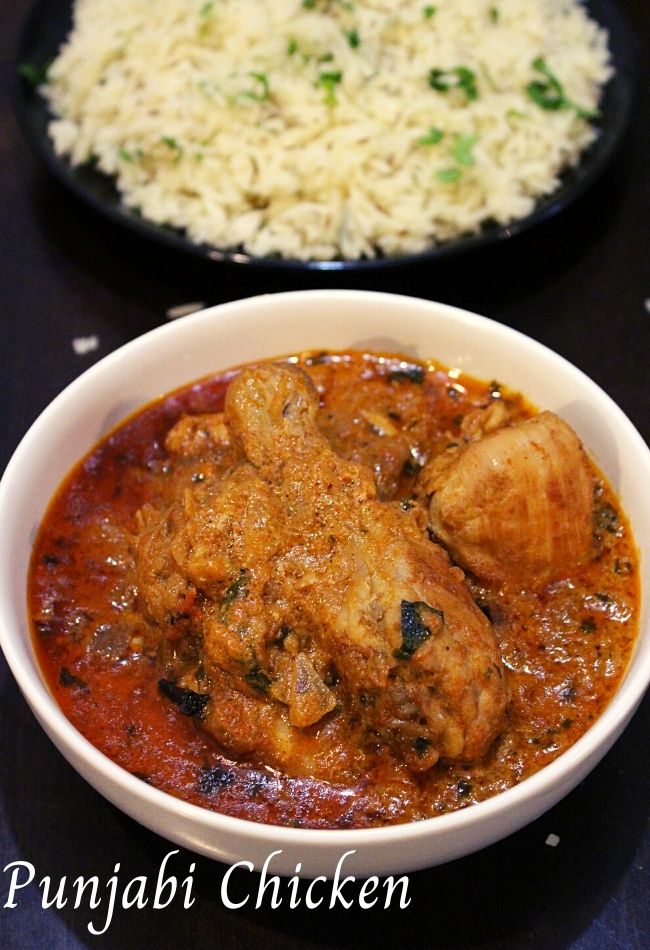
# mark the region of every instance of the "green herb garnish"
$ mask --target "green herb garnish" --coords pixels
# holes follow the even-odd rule
[[[460,168],[456,167],[451,167],[449,168],[439,169],[436,173],[436,178],[441,182],[447,184],[455,183],[461,178],[462,172]]]
[[[198,693],[190,689],[178,686],[174,683],[165,679],[160,679],[158,683],[160,691],[177,706],[181,714],[193,717],[200,719],[204,718],[206,707],[209,701],[209,695]]]
[[[90,688],[85,681],[70,672],[67,667],[64,666],[60,668],[59,683],[65,687],[74,687],[84,692],[89,692]]]
[[[360,38],[357,29],[352,29],[350,30],[346,30],[345,33],[349,46],[353,49],[359,48],[360,44]]]
[[[424,382],[425,372],[423,366],[414,365],[409,366],[403,366],[389,372],[387,377],[390,382],[403,382],[408,381],[419,385]]]
[[[18,75],[31,86],[36,87],[46,82],[48,69],[50,64],[39,66],[27,62],[22,64],[18,68]]]
[[[418,141],[418,145],[426,146],[438,144],[444,137],[444,132],[440,129],[435,127],[431,127],[426,134],[421,137]]]
[[[464,92],[468,101],[472,101],[478,99],[478,92],[476,74],[468,68],[463,66],[461,66],[448,70],[439,69],[435,68],[430,70],[428,77],[428,83],[430,87],[439,92],[447,92],[454,88],[458,88]]]
[[[141,160],[143,157],[143,152],[139,147],[132,150],[123,146],[118,149],[118,156],[124,161],[129,163]]]
[[[325,103],[329,106],[337,105],[336,88],[342,81],[342,71],[333,71],[331,72],[324,72],[319,75],[318,80],[318,85],[322,87],[325,91]]]
[[[271,680],[261,667],[256,663],[245,676],[246,682],[253,688],[259,692],[266,692],[271,683]]]
[[[414,742],[414,748],[418,756],[423,757],[428,753],[432,745],[431,740],[423,736],[417,736]]]
[[[226,590],[223,597],[221,607],[221,613],[223,617],[233,602],[240,597],[246,595],[248,588],[248,573],[245,568],[241,568],[238,576],[229,586]]]
[[[179,162],[183,154],[183,149],[181,145],[173,137],[163,136],[161,140],[169,149],[175,153],[175,161]]]
[[[532,68],[542,75],[543,79],[531,81],[526,88],[526,92],[533,102],[541,108],[548,111],[557,111],[567,109],[574,109],[579,117],[586,119],[595,118],[599,113],[585,109],[571,101],[566,95],[563,86],[542,57],[537,57],[532,64]]]
[[[218,765],[212,766],[206,764],[202,767],[198,778],[197,785],[198,789],[202,794],[209,795],[232,784],[235,780],[236,776],[232,770],[228,770]]]
[[[259,88],[244,91],[242,95],[254,101],[261,102],[268,100],[270,93],[270,88],[268,79],[266,74],[258,72],[250,72],[249,75],[259,84]]]
[[[477,135],[457,135],[454,140],[452,151],[452,156],[459,165],[466,166],[472,166],[476,163],[473,154],[473,148],[477,141]]]
[[[401,623],[402,643],[400,648],[394,651],[394,656],[399,659],[409,660],[421,645],[432,635],[432,631],[427,624],[432,622],[434,617],[437,618],[438,623],[444,622],[444,614],[441,610],[431,607],[424,602],[412,602],[401,600]]]
[[[605,531],[611,534],[616,534],[618,529],[618,514],[612,505],[607,503],[597,508],[594,513],[594,525],[597,531]]]
[[[431,19],[435,14],[437,10],[437,7],[432,5],[425,5],[422,10],[422,14],[425,19]]]

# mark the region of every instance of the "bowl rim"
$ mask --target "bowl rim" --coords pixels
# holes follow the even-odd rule
[[[10,599],[8,571],[0,573],[0,643],[12,673],[39,722],[68,760],[83,759],[86,768],[74,767],[92,784],[96,773],[115,788],[141,802],[143,806],[201,825],[206,832],[233,832],[244,842],[264,837],[269,847],[295,845],[338,850],[376,843],[407,842],[495,820],[511,809],[535,799],[540,814],[557,801],[555,787],[565,785],[567,793],[605,754],[630,719],[650,683],[650,635],[644,636],[640,626],[630,662],[613,697],[593,725],[560,756],[520,783],[470,807],[413,822],[360,829],[322,829],[285,827],[227,815],[193,804],[142,782],[93,746],[64,715],[41,676],[33,675],[39,664],[30,636],[25,643],[5,608]],[[24,435],[9,462],[0,483],[0,514],[10,504],[16,481],[32,449],[62,405],[79,394],[118,363],[144,351],[154,339],[181,335],[199,321],[212,323],[288,303],[312,303],[316,298],[334,303],[344,300],[367,307],[382,301],[439,314],[520,342],[562,365],[594,391],[643,456],[650,476],[650,450],[634,426],[612,399],[582,371],[554,351],[517,330],[469,311],[417,297],[373,291],[329,289],[292,291],[249,297],[210,307],[169,324],[161,325],[108,354],[65,387],[47,406]],[[184,837],[181,843],[194,850],[217,858],[214,849]],[[431,861],[419,865],[414,853],[411,868],[429,866]],[[118,804],[102,787],[100,794]],[[26,658],[30,651],[34,660],[31,667]],[[640,652],[647,663],[640,663]]]

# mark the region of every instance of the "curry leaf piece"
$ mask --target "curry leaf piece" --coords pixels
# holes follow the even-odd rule
[[[409,660],[416,651],[432,634],[432,625],[439,626],[444,620],[444,615],[442,611],[421,601],[413,602],[401,600],[401,622],[402,644],[400,648],[394,652],[395,658]]]
[[[226,590],[223,597],[221,607],[222,618],[232,603],[241,596],[245,595],[248,589],[248,574],[246,568],[241,568],[238,576],[229,586]]]
[[[389,381],[394,382],[411,382],[420,385],[424,382],[425,372],[423,366],[413,365],[403,365],[396,369],[389,372],[388,377]]]
[[[201,719],[204,717],[206,707],[209,701],[209,695],[199,693],[187,688],[181,687],[170,681],[165,679],[160,679],[158,685],[161,692],[177,706],[181,714]]]
[[[226,769],[219,765],[211,766],[207,764],[201,768],[197,783],[198,790],[203,794],[210,795],[230,785],[235,781],[236,777],[235,773],[231,770]]]

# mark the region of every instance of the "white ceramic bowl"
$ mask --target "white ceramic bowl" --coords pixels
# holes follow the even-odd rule
[[[293,874],[299,862],[304,876],[331,875],[345,853],[344,873],[363,876],[402,873],[454,859],[494,842],[530,822],[568,793],[601,759],[629,721],[650,680],[650,621],[646,596],[650,588],[650,451],[630,422],[604,392],[567,361],[510,328],[458,309],[414,298],[364,292],[332,290],[299,292],[256,297],[208,309],[143,335],[96,364],[61,393],[36,421],[14,454],[0,485],[0,636],[5,655],[26,698],[46,732],[75,769],[105,797],[142,824],[174,842],[227,863],[246,860],[260,868],[273,851],[272,873]],[[74,463],[120,420],[152,399],[201,376],[253,360],[304,350],[349,347],[399,352],[411,356],[434,358],[484,379],[494,378],[527,395],[537,406],[555,410],[573,425],[620,495],[633,526],[642,558],[644,599],[640,635],[631,664],[614,699],[593,727],[557,760],[523,783],[489,800],[454,813],[406,825],[360,830],[308,830],[271,826],[223,816],[180,801],[136,779],[90,745],[65,718],[43,682],[31,642],[25,606],[26,579],[32,543],[48,501]]]

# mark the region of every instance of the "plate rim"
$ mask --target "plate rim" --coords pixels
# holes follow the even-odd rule
[[[502,245],[550,220],[576,202],[598,181],[617,154],[632,116],[638,80],[639,44],[631,25],[614,0],[581,0],[592,18],[608,31],[611,57],[615,72],[604,88],[603,99],[616,98],[605,111],[610,123],[584,152],[578,165],[565,171],[560,177],[561,184],[550,195],[541,198],[531,213],[504,225],[486,226],[481,231],[436,244],[418,252],[369,258],[324,260],[254,255],[238,248],[225,248],[194,242],[179,229],[150,221],[124,204],[110,176],[92,169],[88,163],[75,167],[64,157],[57,156],[47,133],[48,105],[35,86],[20,77],[20,65],[29,61],[30,44],[36,28],[47,29],[48,14],[52,16],[52,0],[33,0],[19,33],[14,59],[12,100],[16,117],[25,139],[52,177],[84,204],[112,224],[130,231],[139,237],[211,263],[251,266],[255,269],[304,273],[347,273],[381,271],[417,264],[433,263],[486,247]],[[58,16],[70,18],[75,0],[56,0]],[[64,38],[56,31],[47,42],[53,53]],[[90,187],[81,179],[89,174],[97,177],[97,186]],[[98,193],[102,188],[112,192],[109,200]]]

